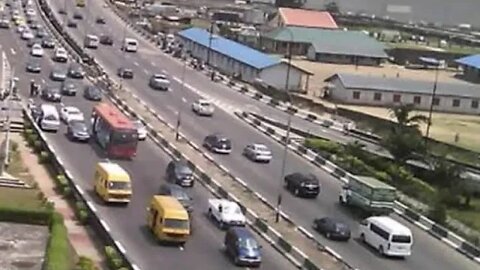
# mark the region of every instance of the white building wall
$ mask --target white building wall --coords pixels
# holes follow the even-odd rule
[[[336,79],[331,81],[332,88],[330,90],[330,97],[335,100],[343,103],[363,105],[389,107],[395,104],[414,104],[419,110],[429,110],[431,102],[431,95],[425,94],[402,93],[400,92],[396,93],[388,91],[378,91],[363,89],[345,89],[338,79]],[[479,103],[479,108],[472,108],[472,98],[466,98],[451,96],[437,96],[435,97],[439,99],[439,104],[434,106],[434,111],[439,111],[457,113],[476,114],[480,114],[480,105]],[[399,103],[394,102],[394,95],[397,94],[402,96]],[[415,105],[414,99],[415,95],[420,97],[420,103],[416,104]],[[374,100],[375,93],[381,94],[381,100]],[[458,107],[453,107],[454,100],[459,100],[460,103]],[[354,92],[360,92],[360,95],[358,99],[354,99]]]
[[[276,65],[266,68],[259,73],[259,77],[262,81],[271,86],[280,90],[284,89],[286,80],[288,65],[285,63],[281,63]],[[296,68],[292,66],[290,69],[289,82],[289,87],[288,85],[289,90],[300,90],[302,85],[301,86],[303,72]]]
[[[316,61],[316,54],[315,49],[312,45],[308,47],[307,54],[307,59],[312,61]]]

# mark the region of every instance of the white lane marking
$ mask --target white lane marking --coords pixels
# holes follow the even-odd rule
[[[167,74],[166,70],[164,69],[162,69],[162,73]]]
[[[136,66],[139,66],[138,62],[136,62],[132,63]]]
[[[187,101],[183,96],[182,98],[182,102],[187,103]]]
[[[12,55],[15,55],[16,53],[14,49],[12,47],[10,50]]]
[[[144,73],[147,74],[150,72],[146,69],[143,69]]]
[[[184,249],[184,247],[183,246],[179,246],[179,250],[183,251]]]
[[[156,66],[155,62],[151,62],[151,65],[155,67],[156,67]]]

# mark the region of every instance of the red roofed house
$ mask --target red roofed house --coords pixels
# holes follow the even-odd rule
[[[297,27],[321,28],[326,29],[337,29],[338,27],[334,19],[329,12],[323,11],[308,10],[291,8],[279,8],[278,14],[272,21],[271,26],[276,27],[296,26]]]

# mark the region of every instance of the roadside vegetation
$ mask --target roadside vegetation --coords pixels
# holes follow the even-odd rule
[[[357,142],[344,145],[334,142],[318,139],[306,139],[305,145],[349,172],[356,175],[372,176],[395,187],[405,194],[429,206],[430,210],[425,213],[432,219],[441,224],[446,225],[447,214],[480,232],[480,196],[473,192],[467,181],[461,178],[462,171],[459,167],[442,159],[437,159],[426,154],[429,146],[422,136],[418,127],[429,119],[422,115],[412,115],[413,105],[402,105],[391,109],[391,113],[397,121],[384,135],[381,144],[393,155],[394,160],[374,155],[363,149],[363,145]],[[426,169],[422,170],[409,165],[408,160],[418,160],[428,164],[431,170]],[[478,244],[479,239],[472,239]]]

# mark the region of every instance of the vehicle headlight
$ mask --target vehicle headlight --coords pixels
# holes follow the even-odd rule
[[[306,183],[302,182],[300,186],[303,187],[307,186],[306,185]]]

